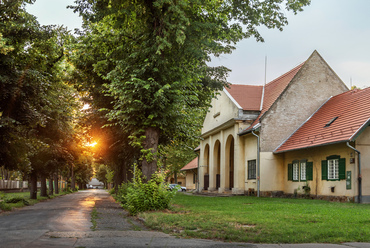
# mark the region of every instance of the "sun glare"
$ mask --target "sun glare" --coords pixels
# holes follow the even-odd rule
[[[90,108],[90,105],[88,104],[84,104],[84,105],[82,109],[82,110],[86,110]]]
[[[93,147],[98,144],[96,143],[98,142],[91,142],[93,143],[88,143],[87,146],[92,147]]]

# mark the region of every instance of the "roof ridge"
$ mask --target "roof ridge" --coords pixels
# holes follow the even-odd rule
[[[285,73],[269,82],[269,83],[266,84],[266,86],[268,86],[273,83],[288,75],[294,71],[295,70],[302,67],[307,60],[303,62],[297,66]]]
[[[243,84],[236,84],[230,83],[230,85],[235,86],[250,86],[257,87],[261,87],[264,85],[257,85]]]

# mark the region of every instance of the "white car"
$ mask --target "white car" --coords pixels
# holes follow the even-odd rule
[[[169,184],[169,188],[172,190],[176,188],[178,189],[178,191],[186,192],[186,187],[182,186],[178,184]]]

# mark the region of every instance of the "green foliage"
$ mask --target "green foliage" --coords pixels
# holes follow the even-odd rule
[[[261,0],[247,1],[230,0],[220,1],[186,1],[158,0],[150,1],[140,0],[133,2],[129,0],[115,1],[103,1],[77,0],[72,8],[82,16],[84,21],[84,30],[71,49],[70,58],[79,70],[75,77],[83,80],[78,80],[77,87],[89,91],[95,105],[101,109],[109,122],[104,124],[109,127],[117,127],[136,138],[120,140],[120,144],[125,147],[131,142],[137,147],[142,148],[143,168],[144,173],[152,169],[156,163],[156,149],[158,144],[165,145],[178,140],[197,139],[199,128],[202,124],[196,113],[207,109],[215,91],[221,90],[227,84],[226,77],[229,70],[224,67],[210,67],[207,63],[211,60],[211,56],[218,56],[232,52],[236,43],[245,38],[253,37],[260,41],[264,41],[257,29],[260,25],[281,30],[287,23],[286,10],[296,13],[309,4],[310,0],[275,0],[265,1]],[[159,136],[159,141],[150,141],[142,138],[146,130],[154,129]],[[131,160],[136,159],[131,155]],[[152,154],[150,148],[154,149]]]
[[[5,199],[5,201],[3,202],[8,203],[14,203],[23,202],[24,205],[27,206],[31,204],[23,197],[19,196],[18,197],[14,197]]]
[[[165,182],[164,184],[163,177],[159,174],[154,174],[151,179],[145,184],[142,179],[142,174],[140,170],[136,168],[135,173],[135,179],[131,182],[125,183],[120,186],[117,195],[117,200],[120,201],[123,207],[128,210],[131,215],[136,215],[141,212],[153,210],[161,210],[170,208],[172,199],[176,193],[176,191],[172,191],[167,188]]]

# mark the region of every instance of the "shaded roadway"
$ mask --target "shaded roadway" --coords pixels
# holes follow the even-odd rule
[[[321,248],[370,247],[370,244],[364,243],[348,243],[340,245],[330,244],[297,244],[293,245],[285,244],[260,244],[238,243],[228,243],[208,240],[194,239],[180,239],[164,233],[147,230],[142,224],[135,219],[128,216],[106,191],[102,190],[87,190],[59,197],[14,211],[9,213],[2,213],[0,216],[0,247],[254,247],[269,248],[280,247]],[[98,214],[97,223],[93,226],[91,219],[91,214],[94,208]]]

